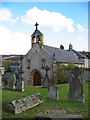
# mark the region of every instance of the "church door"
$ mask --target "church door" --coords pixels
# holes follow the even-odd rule
[[[37,71],[35,71],[34,75],[34,79],[33,83],[34,81],[34,86],[38,86],[41,85],[41,76],[39,72]]]

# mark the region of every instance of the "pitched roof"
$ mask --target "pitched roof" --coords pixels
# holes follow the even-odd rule
[[[66,50],[53,47],[45,45],[43,45],[43,48],[53,57],[54,52],[56,56],[56,61],[58,62],[65,63],[72,62],[77,64],[81,64],[85,62],[81,60],[80,60],[77,55],[78,54],[76,54],[72,51],[68,51]]]
[[[37,35],[35,34],[44,35],[38,30],[39,29],[35,30],[33,34],[31,36]]]
[[[89,58],[84,55],[74,50],[72,50],[75,54],[76,52],[76,54],[78,57],[79,58]]]

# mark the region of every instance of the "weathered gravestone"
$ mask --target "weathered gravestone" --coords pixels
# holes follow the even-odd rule
[[[7,86],[4,87],[7,89],[15,90],[13,89],[15,89],[16,77],[14,73],[10,73],[8,78],[8,82]]]
[[[49,78],[48,72],[50,69],[51,68],[47,65],[45,68],[46,72],[45,77],[43,81],[43,87],[44,87],[48,88],[49,86],[49,81],[50,83]]]
[[[43,102],[42,95],[41,97],[40,93],[30,96],[19,99],[18,100],[14,100],[9,103],[7,107],[8,112],[10,112],[14,114],[18,114],[31,108],[38,105]]]
[[[16,85],[15,90],[20,91],[24,91],[24,82],[22,78],[22,74],[20,73],[21,74],[17,74],[16,79],[17,77],[16,81]]]
[[[71,100],[84,102],[83,88],[84,82],[83,77],[83,73],[82,69],[81,69],[77,67],[75,68],[70,72],[69,85],[69,92],[68,99]]]
[[[58,93],[58,89],[53,79],[50,81],[50,83],[48,89],[48,97],[47,98],[55,100],[59,100]]]
[[[73,120],[77,120],[75,119],[83,120],[83,119],[82,115],[78,115],[66,114],[66,111],[64,110],[56,110],[55,112],[51,114],[49,113],[41,113],[37,114],[35,118],[37,118],[34,120],[70,120],[68,119]]]
[[[20,63],[20,71],[18,75],[17,73],[16,79],[17,77],[16,84],[16,90],[19,91],[24,91],[24,82],[23,77],[22,73],[23,75],[22,64],[22,56],[21,54]]]
[[[24,91],[24,81],[22,75],[23,74],[22,67],[22,55],[21,57],[20,61],[21,59],[20,68],[20,72],[18,73],[15,67],[14,70],[11,72],[6,74],[9,74],[7,78],[9,82],[8,82],[7,86],[4,87],[7,89],[9,89],[19,91]]]

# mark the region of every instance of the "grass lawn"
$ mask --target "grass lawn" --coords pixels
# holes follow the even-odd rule
[[[68,99],[69,85],[67,84],[63,84],[57,85],[58,87],[59,97],[59,101],[49,100],[47,98],[47,94],[48,92],[46,88],[37,87],[33,87],[27,86],[25,87],[25,91],[23,92],[17,92],[16,91],[4,90],[3,88],[2,93],[2,117],[5,118],[34,118],[34,117],[37,113],[44,112],[49,113],[47,112],[51,113],[55,111],[57,109],[65,109],[67,113],[74,114],[80,114],[85,118],[89,117],[88,116],[88,84],[90,87],[90,82],[86,82],[84,85],[84,91],[85,103],[75,102],[68,101]],[[40,93],[43,97],[44,102],[40,104],[40,105],[30,109],[20,114],[16,115],[10,114],[12,113],[7,113],[5,109],[6,109],[7,104],[13,99],[18,99],[23,97],[32,95],[33,94],[37,94],[35,93]]]

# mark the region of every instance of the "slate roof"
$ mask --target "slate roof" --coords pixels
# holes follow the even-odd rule
[[[82,64],[85,62],[81,60],[80,60],[75,52],[71,51],[69,51],[62,49],[57,48],[45,45],[43,45],[43,47],[51,56],[52,58],[54,53],[55,53],[56,57],[56,61],[58,62],[65,63],[72,62],[78,64]]]
[[[74,50],[71,50],[75,53],[77,53],[75,54],[79,57],[77,58],[85,58],[83,59],[87,58],[89,58],[84,55]]]

